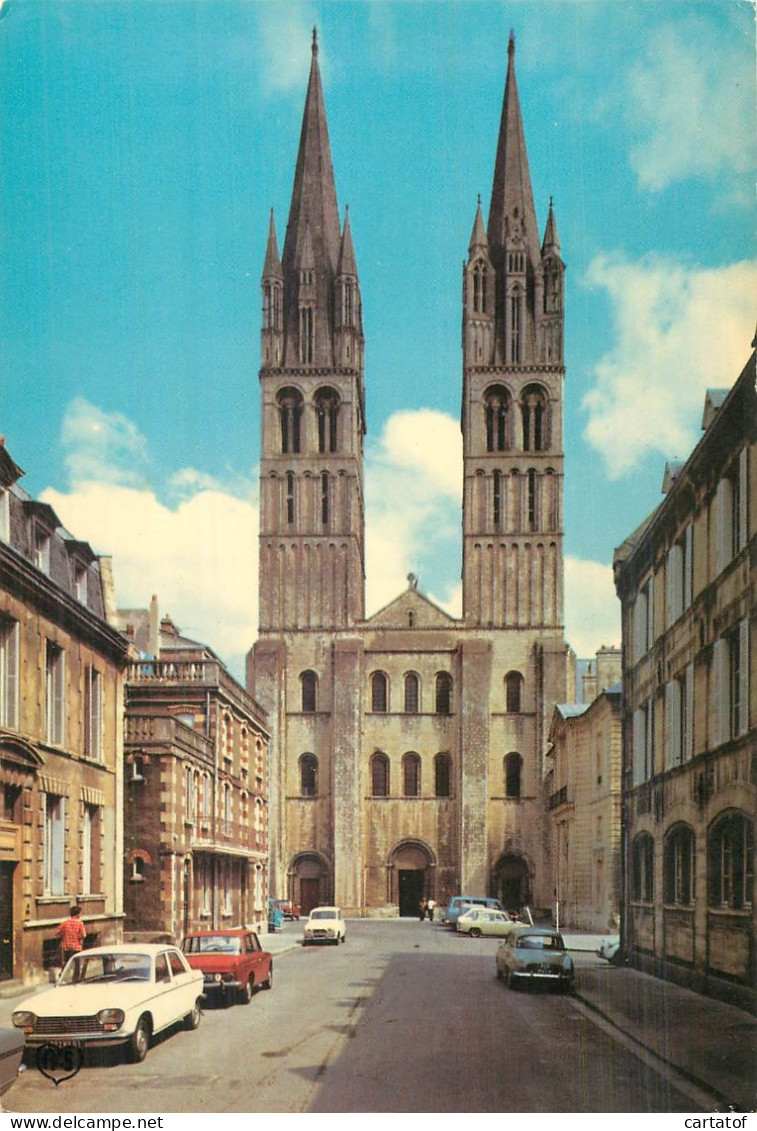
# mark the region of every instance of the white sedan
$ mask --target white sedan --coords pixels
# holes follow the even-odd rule
[[[87,949],[69,959],[54,987],[25,1001],[12,1015],[13,1024],[25,1034],[27,1047],[38,1048],[44,1045],[73,1045],[83,1048],[123,1044],[131,1060],[139,1062],[145,1059],[152,1036],[181,1021],[188,1029],[196,1029],[201,1020],[203,1001],[203,973],[191,968],[184,956],[176,947],[161,945],[126,945]]]
[[[505,937],[513,930],[523,925],[520,921],[511,917],[507,912],[481,907],[471,907],[458,917],[456,925],[457,932],[467,934],[473,937],[490,936]]]
[[[312,909],[304,927],[303,940],[303,946],[313,943],[332,943],[336,945],[346,942],[346,927],[340,908],[333,906],[321,906]]]

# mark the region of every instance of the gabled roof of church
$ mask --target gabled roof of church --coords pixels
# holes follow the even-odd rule
[[[540,260],[540,246],[524,132],[515,73],[515,38],[511,31],[508,47],[508,68],[498,142],[488,226],[488,235],[491,248],[504,248],[507,220],[511,223],[517,208],[517,215],[532,264],[537,265]]]
[[[414,576],[410,575],[410,584],[406,590],[366,620],[365,624],[374,627],[399,628],[406,629],[411,628],[448,627],[459,623],[417,589]],[[410,614],[414,623],[410,624]]]

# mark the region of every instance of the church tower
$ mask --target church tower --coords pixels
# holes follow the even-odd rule
[[[349,218],[340,226],[322,86],[319,72],[317,38],[314,30],[311,66],[283,254],[280,259],[272,212],[262,278],[263,311],[260,374],[262,406],[259,586],[259,633],[309,629],[344,629],[364,616],[364,538],[363,439],[365,431],[361,297]]]
[[[543,241],[540,245],[515,73],[515,42],[511,32],[508,50],[508,67],[487,229],[479,200],[463,274],[463,382],[462,425],[464,452],[463,543],[463,620],[480,627],[560,631],[563,621],[562,495],[563,486],[562,400],[563,396],[563,266],[552,201]]]

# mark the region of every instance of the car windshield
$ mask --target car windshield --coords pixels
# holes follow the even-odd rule
[[[315,910],[310,914],[310,918],[314,920],[330,920],[338,917],[335,909],[323,909],[319,910]]]
[[[561,951],[565,949],[561,936],[541,935],[526,935],[518,938],[516,946],[520,949],[543,949]]]
[[[85,952],[73,957],[67,964],[59,980],[59,985],[78,985],[117,981],[150,981],[151,965],[149,955],[134,953],[102,953],[90,955]]]
[[[183,948],[185,953],[190,954],[223,953],[237,955],[241,953],[241,940],[238,936],[220,935],[194,936],[186,939]]]

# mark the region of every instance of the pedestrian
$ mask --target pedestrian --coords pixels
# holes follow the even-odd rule
[[[427,905],[425,899],[421,899],[419,906],[419,921],[424,921],[426,914],[426,907]]]
[[[434,898],[429,898],[426,905],[427,909],[427,916],[429,921],[433,921],[434,915],[434,911],[436,904]]]
[[[80,909],[76,904],[70,907],[69,918],[60,924],[57,931],[60,938],[64,966],[72,956],[82,951],[87,929],[80,918]]]

